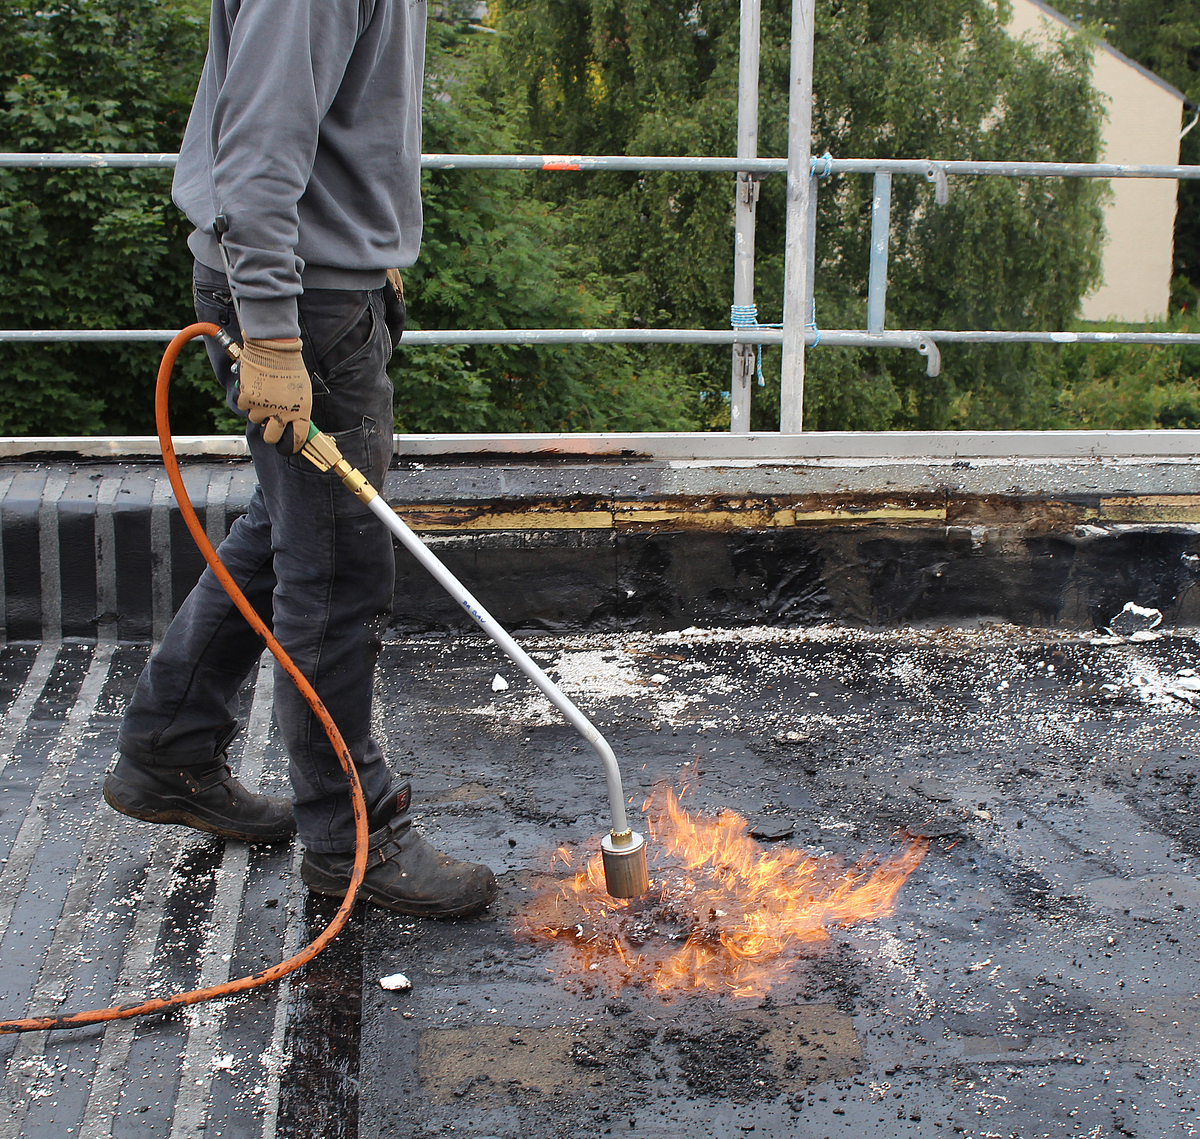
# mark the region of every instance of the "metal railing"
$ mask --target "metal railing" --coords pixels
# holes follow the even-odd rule
[[[430,154],[422,154],[422,170],[456,170],[592,171],[597,170],[720,173],[778,174],[787,172],[786,158],[750,158],[715,156],[661,156],[502,154]],[[1200,178],[1200,166],[1046,162],[902,159],[849,159],[832,157],[815,159],[821,175],[878,173],[916,175],[936,184],[940,176],[959,175],[1022,177],[1071,177],[1179,179]],[[93,169],[149,168],[173,169],[177,164],[178,154],[161,152],[82,153],[76,152],[0,152],[0,167],[34,169],[88,168]]]
[[[757,127],[760,0],[742,0],[737,151],[736,157],[696,156],[425,154],[420,162],[423,170],[660,171],[736,174],[734,278],[734,326],[730,329],[544,329],[406,330],[404,343],[415,346],[506,344],[687,344],[731,346],[730,430],[748,433],[756,351],[763,345],[782,345],[780,431],[797,434],[802,432],[805,348],[812,345],[909,349],[924,355],[929,376],[940,374],[942,344],[1200,344],[1200,334],[1127,332],[885,330],[892,177],[896,175],[920,177],[933,184],[935,204],[948,203],[952,176],[1200,179],[1200,166],[959,160],[811,158],[811,97],[813,0],[793,0],[788,158],[757,157]],[[872,174],[874,178],[865,329],[814,329],[810,324],[814,296],[816,206],[820,179],[832,174]],[[788,176],[782,325],[758,326],[753,301],[755,208],[761,176],[784,173]],[[89,169],[174,168],[179,156],[171,153],[0,153],[0,167],[34,169]],[[167,342],[177,330],[0,330],[0,342],[20,343],[140,341]]]

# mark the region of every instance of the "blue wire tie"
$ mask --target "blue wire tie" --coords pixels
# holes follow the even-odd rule
[[[731,305],[731,327],[735,330],[750,330],[768,328],[783,328],[782,324],[762,324],[758,322],[756,305]],[[763,347],[760,342],[756,347],[756,378],[760,387],[765,387],[765,380],[762,369],[762,355]],[[806,328],[814,331],[815,335],[812,347],[819,346],[821,333],[816,320],[815,296],[812,308],[812,320],[806,323]]]

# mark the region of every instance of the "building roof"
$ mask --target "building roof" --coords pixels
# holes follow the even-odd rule
[[[1102,38],[1094,37],[1097,44],[1119,60],[1145,77],[1168,93],[1184,103],[1192,104],[1186,95],[1151,71],[1122,53]],[[1041,10],[1044,14],[1074,31],[1088,34],[1085,28],[1040,0],[1027,0],[1028,3]]]

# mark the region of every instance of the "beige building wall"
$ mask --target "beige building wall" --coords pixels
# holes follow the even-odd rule
[[[1176,180],[1111,179],[1111,197],[1105,209],[1105,241],[1103,249],[1103,283],[1083,300],[1082,315],[1085,320],[1117,320],[1135,322],[1162,319],[1167,314],[1172,268],[1177,186]],[[1093,84],[1105,100],[1107,117],[1103,125],[1101,161],[1120,164],[1177,165],[1183,98],[1174,90],[1101,42],[1094,49]],[[1016,37],[1028,36],[1034,43],[1056,38],[1072,25],[1033,0],[1012,0],[1013,17],[1008,29]]]

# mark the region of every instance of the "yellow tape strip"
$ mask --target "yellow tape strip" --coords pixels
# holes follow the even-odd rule
[[[1102,499],[1099,514],[1102,519],[1110,521],[1200,523],[1200,496],[1190,495],[1150,495]]]

